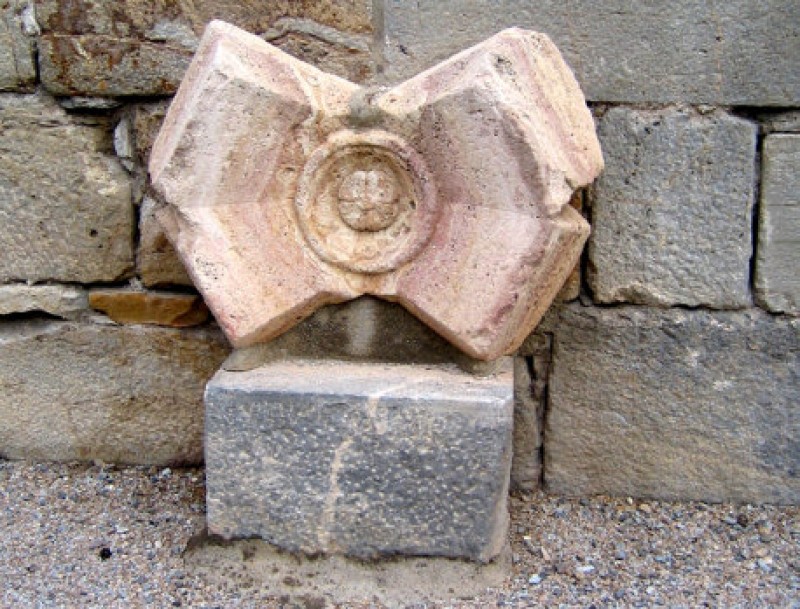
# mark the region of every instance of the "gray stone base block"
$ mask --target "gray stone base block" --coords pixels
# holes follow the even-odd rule
[[[288,551],[310,554],[343,554],[365,559],[398,554],[458,557],[487,562],[497,556],[504,543],[508,525],[507,505],[513,418],[513,377],[510,364],[496,375],[478,378],[451,367],[299,360],[276,362],[245,372],[219,371],[206,388],[206,439],[208,532],[227,538],[260,538]]]

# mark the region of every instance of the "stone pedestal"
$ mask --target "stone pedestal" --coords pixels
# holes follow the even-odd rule
[[[398,554],[458,557],[486,562],[497,556],[504,544],[508,525],[507,503],[513,414],[513,377],[510,364],[491,377],[475,377],[452,367],[300,360],[275,362],[247,372],[218,371],[206,389],[206,454],[209,532],[227,538],[261,538],[285,550],[316,554],[343,554],[364,559]]]
[[[149,162],[157,218],[215,318],[235,349],[259,350],[322,306],[371,295],[398,303],[471,359],[492,362],[515,352],[537,324],[577,262],[590,226],[569,204],[575,190],[592,182],[604,165],[592,116],[569,68],[548,36],[512,28],[391,89],[366,89],[312,67],[228,23],[210,23],[154,143]],[[513,381],[510,362],[505,371],[479,378],[450,367],[286,360],[247,371],[220,371],[206,388],[206,446],[209,533],[229,539],[257,538],[287,551],[366,558],[397,555],[454,557],[487,563],[498,556],[505,542],[513,412]]]

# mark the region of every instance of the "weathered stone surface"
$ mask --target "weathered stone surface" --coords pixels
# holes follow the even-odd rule
[[[192,50],[180,46],[119,38],[111,36],[50,34],[42,37],[39,42],[39,55],[42,81],[48,91],[56,95],[106,95],[110,96],[167,94],[175,91],[192,56]]]
[[[756,259],[755,290],[759,304],[772,311],[800,314],[800,135],[771,135],[765,138],[762,156],[763,162]]]
[[[374,77],[376,68],[372,46],[372,37],[364,34],[347,34],[335,28],[322,25],[305,18],[284,18],[277,21],[273,27],[264,31],[260,36],[293,56],[310,63],[325,71],[348,79],[353,82],[368,82]]]
[[[220,543],[219,538],[195,537],[183,555],[184,566],[189,575],[207,584],[238,590],[257,588],[271,591],[284,605],[323,609],[327,603],[333,606],[350,607],[369,605],[393,609],[429,606],[437,599],[443,604],[451,598],[467,599],[485,594],[487,589],[504,587],[512,570],[512,556],[509,548],[496,559],[485,564],[442,557],[396,556],[389,560],[367,561],[340,555],[311,557],[287,553],[259,539],[239,540]]]
[[[67,319],[75,319],[88,310],[87,293],[82,289],[71,286],[57,285],[36,285],[17,284],[0,286],[0,315],[6,315],[39,311],[55,316]]]
[[[550,361],[550,336],[539,335],[540,341],[533,355],[525,357],[516,357],[514,361],[514,399],[513,457],[511,473],[511,487],[517,490],[531,491],[539,489],[541,484],[543,465],[542,453],[543,433],[543,420],[546,402],[546,383]]]
[[[292,552],[341,554],[367,558],[400,553],[460,557],[486,561],[496,556],[504,544],[508,521],[506,501],[510,463],[513,406],[511,370],[482,380],[446,367],[306,361],[278,362],[247,372],[218,372],[206,389],[206,471],[209,532],[228,538],[259,537]]]
[[[60,105],[67,110],[84,111],[98,111],[103,112],[113,110],[121,106],[123,102],[116,99],[100,97],[95,97],[78,96],[74,97],[64,97],[57,100]]]
[[[556,297],[556,300],[562,302],[568,302],[577,299],[580,294],[582,273],[581,272],[580,261],[576,263]]]
[[[772,317],[757,310],[739,313],[633,308],[594,309],[572,305],[565,309],[555,334],[553,367],[549,387],[550,405],[545,433],[545,482],[549,492],[573,494],[606,494],[688,500],[793,503],[800,502],[800,321]]]
[[[580,260],[574,266],[557,295],[555,300],[558,302],[568,302],[577,299],[580,294],[582,279],[581,263]],[[584,194],[583,189],[575,192],[570,201],[570,205],[578,211],[583,213],[584,205]]]
[[[133,218],[130,177],[110,153],[110,135],[105,128],[71,123],[65,112],[58,105],[44,97],[8,94],[0,96],[0,249],[0,282],[52,280],[74,282],[111,281],[125,276],[133,266]]]
[[[139,158],[146,164],[149,159],[150,151],[165,117],[169,104],[167,101],[162,101],[144,104],[139,104],[134,107],[132,126],[134,138],[134,145],[135,151]]]
[[[326,70],[360,81],[373,73],[371,44],[372,6],[368,0],[355,0],[351,2],[288,2],[250,3],[204,0],[188,3],[154,3],[148,0],[129,0],[117,2],[38,0],[38,16],[44,33],[40,40],[39,49],[42,83],[56,95],[108,95],[113,96],[165,94],[175,92],[196,47],[204,26],[213,19],[223,19],[262,36],[289,52]]]
[[[35,20],[32,0],[4,0],[0,5],[0,12],[3,16],[0,20],[0,90],[7,91],[22,91],[31,90],[34,86],[36,75],[36,69],[34,58],[33,36],[39,31]]]
[[[157,328],[84,325],[66,322],[9,322],[0,324],[0,455],[6,458],[22,458],[36,460],[100,460],[110,462],[153,464],[196,464],[202,461],[203,406],[202,397],[204,384],[228,353],[224,338],[216,329],[174,330]]]
[[[550,349],[550,339],[553,333],[560,322],[560,313],[567,303],[556,302],[548,311],[541,321],[534,332],[528,336],[517,351],[517,356],[534,356],[542,353]]]
[[[196,57],[172,105],[149,159],[154,188],[168,204],[157,216],[233,345],[243,347],[270,340],[321,306],[369,294],[397,301],[472,357],[488,360],[513,351],[541,317],[578,258],[589,226],[567,203],[576,188],[591,182],[603,166],[594,127],[575,80],[547,37],[520,30],[508,30],[397,87],[375,94],[293,59],[255,37],[219,21],[209,27]]]
[[[130,119],[125,116],[119,120],[114,128],[113,135],[113,147],[115,153],[120,160],[124,167],[130,171],[134,171],[134,150],[132,128]]]
[[[185,268],[165,234],[155,215],[155,202],[147,196],[140,207],[139,218],[139,246],[137,252],[137,273],[146,287],[160,287],[172,285],[189,286],[194,285]]]
[[[757,4],[747,0],[679,0],[663,6],[631,0],[625,0],[602,6],[593,0],[540,0],[536,2],[509,0],[482,3],[450,0],[420,0],[411,7],[401,0],[387,0],[384,10],[386,41],[385,79],[392,83],[433,65],[457,51],[509,26],[529,27],[548,34],[561,49],[590,100],[614,102],[679,102],[742,105],[793,106],[800,100],[800,75],[796,61],[800,54],[800,4],[780,0]]]
[[[180,293],[148,292],[124,289],[103,289],[89,292],[89,305],[94,309],[104,313],[115,322],[122,324],[147,324],[174,327],[188,327],[202,324],[208,320],[209,312],[200,296]]]
[[[786,132],[800,132],[800,110],[795,111],[775,112],[759,115],[759,120],[765,133]]]
[[[402,363],[437,364],[459,362],[464,355],[399,305],[370,297],[362,297],[345,303],[324,306],[294,327],[271,341],[234,351],[222,367],[231,370],[250,370],[271,361],[288,358],[325,359]]]
[[[545,409],[547,405],[548,387],[552,355],[552,335],[559,322],[561,310],[567,305],[557,300],[542,319],[535,331],[528,336],[518,350],[515,365],[514,455],[511,474],[511,485],[514,490],[531,491],[539,489],[542,485],[545,455],[543,450]]]
[[[593,234],[589,247],[589,282],[598,303],[627,302],[666,306],[678,304],[719,308],[740,308],[750,304],[749,278],[752,249],[751,227],[755,177],[756,126],[752,123],[717,111],[703,116],[679,109],[639,110],[619,107],[608,110],[599,120],[599,132],[607,160],[607,169],[597,184],[592,211]]]
[[[189,35],[180,33],[185,26],[197,37],[208,22],[214,19],[224,19],[244,29],[256,32],[268,30],[282,19],[306,19],[341,31],[368,34],[372,32],[372,6],[368,0],[276,0],[265,3],[242,2],[238,0],[200,0],[187,4],[156,2],[149,0],[126,0],[114,3],[80,0],[69,2],[62,0],[37,0],[37,18],[44,32],[59,32],[65,34],[91,34],[133,37],[140,36],[149,40],[163,40],[184,41]]]

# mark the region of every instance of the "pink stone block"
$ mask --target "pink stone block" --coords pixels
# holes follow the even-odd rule
[[[590,183],[602,169],[602,157],[591,117],[575,78],[547,36],[518,29],[507,30],[390,90],[364,89],[295,59],[258,38],[223,22],[210,23],[196,56],[170,108],[149,160],[151,177],[163,203],[158,213],[166,232],[230,341],[237,347],[268,341],[322,306],[370,293],[400,303],[470,356],[487,360],[514,351],[539,321],[577,261],[590,227],[568,203],[574,190]]]

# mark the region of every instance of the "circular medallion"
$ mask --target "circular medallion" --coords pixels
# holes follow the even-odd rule
[[[342,131],[332,136],[310,156],[301,176],[296,202],[300,225],[308,243],[321,258],[344,269],[364,273],[378,273],[390,271],[415,256],[429,239],[435,222],[437,210],[433,183],[420,155],[398,137],[379,131],[361,133]]]
[[[389,227],[395,222],[401,210],[398,197],[395,177],[382,168],[371,167],[367,169],[357,169],[345,177],[340,186],[338,194],[338,211],[343,221],[353,230],[375,232]]]

